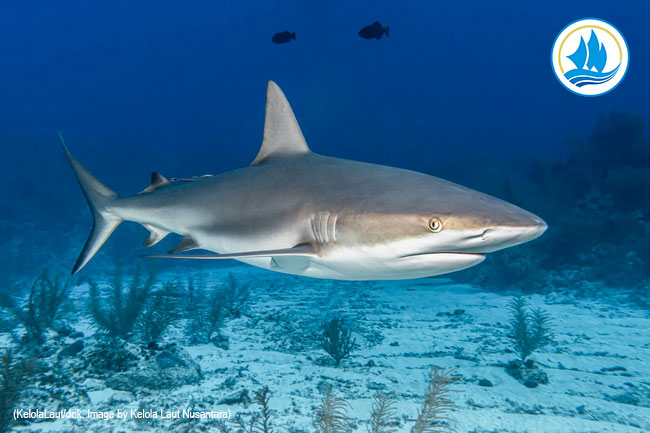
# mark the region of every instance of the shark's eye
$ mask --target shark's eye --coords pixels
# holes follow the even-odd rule
[[[442,222],[439,218],[435,217],[431,217],[429,221],[429,228],[432,232],[436,233],[441,231],[442,229]]]

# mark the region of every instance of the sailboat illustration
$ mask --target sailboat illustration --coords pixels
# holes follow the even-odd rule
[[[581,35],[580,43],[576,51],[567,57],[577,68],[564,73],[564,76],[573,84],[579,87],[587,85],[601,84],[612,79],[620,67],[620,64],[610,72],[602,72],[607,62],[607,53],[604,45],[600,43],[593,29],[592,31],[589,40],[586,44],[584,39]]]

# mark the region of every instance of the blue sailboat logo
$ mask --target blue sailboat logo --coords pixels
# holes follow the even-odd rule
[[[581,88],[586,85],[601,84],[611,80],[618,71],[620,64],[610,72],[602,72],[607,62],[607,53],[604,45],[600,43],[593,29],[592,30],[589,40],[586,44],[582,35],[579,46],[575,52],[567,57],[578,68],[566,72],[564,75],[571,83]]]

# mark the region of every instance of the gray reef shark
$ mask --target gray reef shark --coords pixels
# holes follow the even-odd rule
[[[181,259],[233,259],[270,270],[309,277],[348,280],[408,279],[438,275],[467,268],[483,261],[485,254],[531,240],[541,235],[548,227],[542,219],[518,207],[493,197],[429,175],[403,169],[324,156],[311,152],[284,94],[274,82],[268,82],[263,142],[257,156],[249,166],[218,175],[172,181],[153,172],[151,185],[138,194],[121,197],[94,177],[73,158],[60,137],[65,152],[92,212],[95,225],[71,273],[77,273],[87,264],[122,221],[133,221],[141,224],[151,232],[143,246],[154,246],[170,233],[183,235],[181,242],[167,254],[147,256]],[[214,253],[187,255],[180,253],[198,249],[207,250]]]

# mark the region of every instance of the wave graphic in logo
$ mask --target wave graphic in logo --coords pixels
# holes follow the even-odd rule
[[[586,18],[572,23],[563,29],[557,37],[553,45],[551,56],[552,66],[558,80],[571,92],[584,96],[596,96],[604,94],[615,88],[625,76],[629,63],[629,52],[627,44],[620,32],[612,25],[602,20],[594,18]]]
[[[591,30],[591,34],[588,43],[585,44],[584,38],[580,36],[580,44],[577,50],[572,54],[567,56],[577,68],[566,72],[564,75],[571,83],[579,87],[587,85],[600,84],[604,83],[612,79],[619,69],[620,63],[610,72],[602,72],[607,62],[607,52],[605,46],[599,42],[594,30]]]

